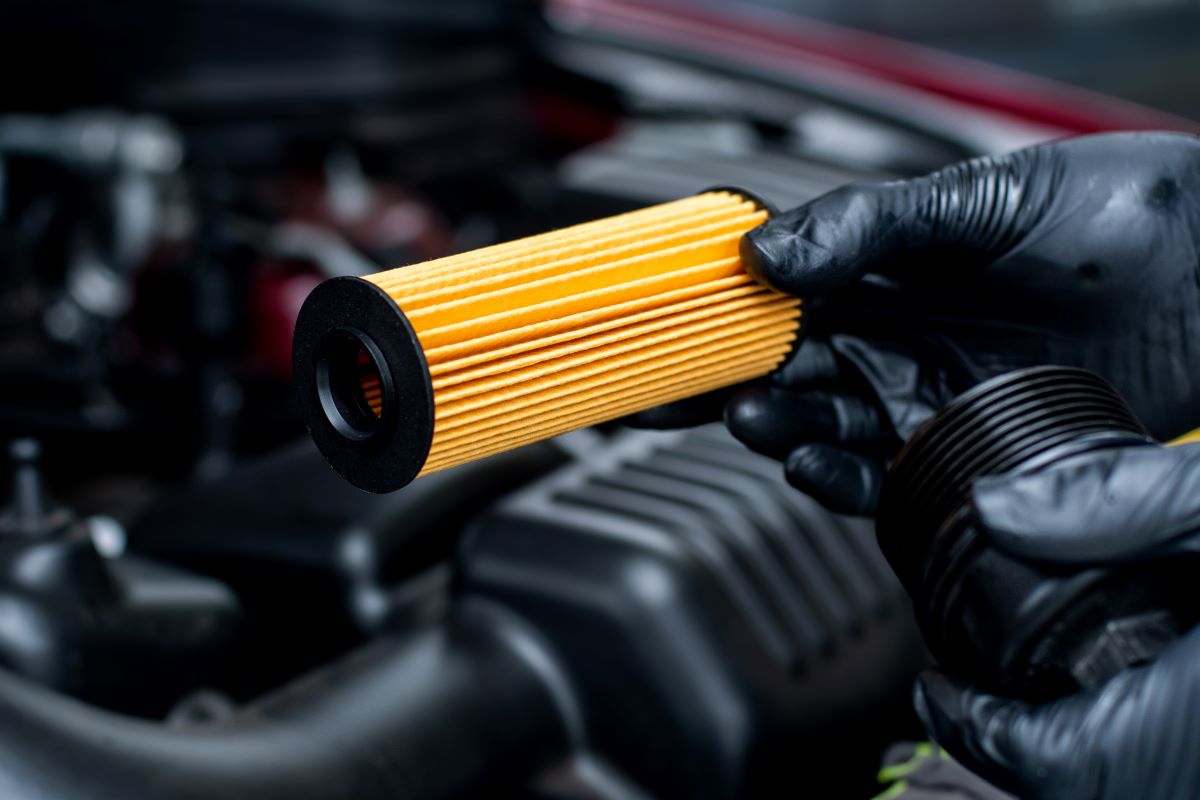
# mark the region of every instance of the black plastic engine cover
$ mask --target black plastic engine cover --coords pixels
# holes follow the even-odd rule
[[[567,467],[510,497],[469,532],[460,557],[460,592],[492,598],[523,615],[551,642],[577,687],[590,749],[656,796],[700,798],[769,797],[780,780],[809,792],[828,775],[830,792],[847,797],[855,775],[870,780],[879,754],[871,737],[894,735],[907,710],[910,681],[927,659],[906,596],[877,549],[870,522],[834,516],[787,485],[777,463],[748,452],[717,427],[677,433],[632,432],[588,454],[586,462]]]

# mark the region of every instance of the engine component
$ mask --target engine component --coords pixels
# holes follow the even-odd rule
[[[976,477],[1042,469],[1099,448],[1156,445],[1121,397],[1104,380],[1084,370],[1062,367],[1037,367],[1000,375],[959,396],[918,430],[896,457],[883,487],[877,527],[881,547],[913,599],[928,645],[943,664],[989,685],[1030,696],[1051,696],[1098,684],[1125,667],[1152,659],[1196,609],[1186,590],[1188,578],[1169,565],[1149,563],[1118,572],[1090,569],[1075,573],[1022,562],[992,547],[971,522],[970,487]]]
[[[836,517],[786,484],[776,462],[747,450],[718,425],[678,432],[629,432],[508,498],[469,531],[459,558],[461,590],[503,604],[531,623],[549,640],[576,686],[590,751],[655,797],[706,799],[773,796],[803,773],[805,793],[821,797],[868,796],[876,764],[871,762],[908,718],[910,683],[927,659],[903,591],[878,550],[869,520]]]
[[[14,490],[11,504],[0,520],[0,666],[86,701],[132,713],[162,715],[181,693],[222,677],[223,659],[238,632],[241,610],[232,592],[220,582],[108,548],[109,556],[102,555],[94,527],[61,507],[49,507],[37,468],[38,447],[33,440],[19,440],[10,447],[14,468]]]
[[[498,499],[568,461],[566,453],[549,443],[540,443],[450,469],[415,482],[403,492],[368,497],[332,472],[311,441],[300,440],[263,458],[237,465],[227,476],[166,494],[130,522],[127,531],[131,551],[218,579],[235,591],[245,614],[244,633],[230,659],[230,675],[223,687],[238,697],[256,697],[362,643],[365,638],[430,615],[442,607],[452,558],[464,527]]]
[[[767,796],[801,771],[807,791],[820,796],[867,794],[878,753],[909,716],[908,687],[926,659],[901,589],[872,539],[869,521],[835,517],[786,485],[773,461],[745,450],[718,426],[676,432],[630,431],[593,447],[585,461],[567,464],[511,494],[472,526],[452,560],[456,572],[448,608],[438,618],[393,625],[358,651],[224,717],[197,724],[157,724],[91,709],[0,670],[0,796],[9,797],[235,798],[248,796],[303,800],[538,796],[559,797],[685,797],[706,800]],[[453,479],[457,469],[417,483],[414,489]],[[499,457],[511,468],[516,452]],[[408,491],[375,502],[399,501]],[[49,757],[63,769],[43,768]]]
[[[169,726],[123,717],[72,702],[43,688],[0,670],[0,796],[14,800],[50,797],[77,800],[92,798],[227,800],[252,797],[264,800],[315,800],[409,798],[513,797],[530,776],[564,756],[570,745],[569,709],[563,707],[554,660],[527,628],[502,611],[478,604],[463,606],[447,624],[399,637],[385,637],[226,719],[197,726]]]
[[[415,477],[564,432],[768,373],[786,356],[798,334],[799,301],[756,284],[743,270],[737,251],[741,235],[767,218],[762,202],[732,191],[716,190],[690,198],[473,252],[356,279],[333,279],[315,289],[300,312],[294,342],[294,370],[302,408],[315,442],[336,470],[360,488],[378,492],[400,488]]]

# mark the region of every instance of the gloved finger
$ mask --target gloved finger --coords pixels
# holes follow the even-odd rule
[[[624,417],[620,421],[630,427],[648,429],[674,429],[692,427],[722,420],[725,407],[731,396],[744,387],[743,383],[662,405]]]
[[[868,387],[870,395],[881,410],[897,440],[897,446],[954,396],[948,377],[929,367],[930,359],[924,359],[908,344],[895,341],[874,341],[856,336],[839,334],[829,337],[830,345],[840,363],[844,364],[844,374],[854,376],[859,383]]]
[[[794,449],[785,460],[785,472],[788,482],[802,492],[812,497],[832,512],[857,516],[870,516],[875,512],[885,471],[882,459],[856,454],[825,444],[806,444]]]
[[[1023,702],[999,697],[977,690],[938,671],[930,670],[920,676],[914,690],[914,704],[916,711],[932,738],[964,766],[1001,788],[1021,796],[1029,787],[1022,785],[1026,776],[1033,775],[1055,783],[1061,780],[1052,761],[1062,748],[1049,747],[1035,708]]]
[[[844,377],[846,370],[828,341],[816,338],[807,338],[795,350],[786,362],[771,375],[772,382],[779,386],[789,388],[800,388],[814,384],[825,384],[835,382]]]
[[[725,422],[734,436],[755,451],[781,460],[798,445],[810,442],[834,443],[852,446],[864,446],[880,442],[885,438],[887,429],[878,412],[870,403],[858,397],[816,390],[799,393],[771,386],[746,386],[732,397],[725,411]]]
[[[904,181],[855,184],[843,187],[773,218],[746,234],[741,241],[741,257],[746,269],[758,279],[780,291],[800,296],[824,293],[850,285],[869,272],[880,272],[903,256],[922,256],[909,261],[918,270],[936,261],[929,256],[953,254],[970,260],[991,261],[1015,245],[1039,221],[1053,196],[1051,188],[1058,171],[1043,162],[1054,157],[1054,151],[1036,147],[999,157],[987,157],[959,163],[920,178]]]
[[[979,525],[997,546],[1023,558],[1070,563],[1101,563],[1200,551],[1200,443],[1167,448],[1130,447],[1087,454],[1041,472],[1016,476],[994,476],[978,480],[973,487],[974,512]]]
[[[968,768],[1017,795],[1062,799],[1151,797],[1156,798],[1193,797],[1200,782],[1200,762],[1194,758],[1195,737],[1200,734],[1200,717],[1194,712],[1200,696],[1200,628],[1194,628],[1170,644],[1153,662],[1123,671],[1099,687],[1036,706],[987,694],[936,671],[921,675],[914,693],[916,711],[935,740]]]

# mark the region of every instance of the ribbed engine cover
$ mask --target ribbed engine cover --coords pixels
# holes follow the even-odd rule
[[[471,531],[462,551],[462,590],[493,598],[523,615],[547,634],[577,682],[591,747],[657,796],[700,798],[767,796],[777,780],[796,781],[796,772],[831,766],[869,780],[879,753],[870,738],[909,713],[910,682],[926,659],[906,596],[878,550],[869,521],[835,516],[784,483],[780,464],[747,451],[718,426],[683,432],[628,432],[586,449],[584,461],[563,468],[505,500]],[[843,796],[852,775],[842,774],[840,790],[820,796]]]

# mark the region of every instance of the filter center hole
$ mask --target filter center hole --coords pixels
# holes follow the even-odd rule
[[[318,346],[316,370],[318,395],[324,414],[335,429],[345,437],[356,440],[366,439],[378,430],[388,405],[388,389],[391,384],[383,367],[383,357],[369,337],[354,329],[342,328],[327,333]]]

